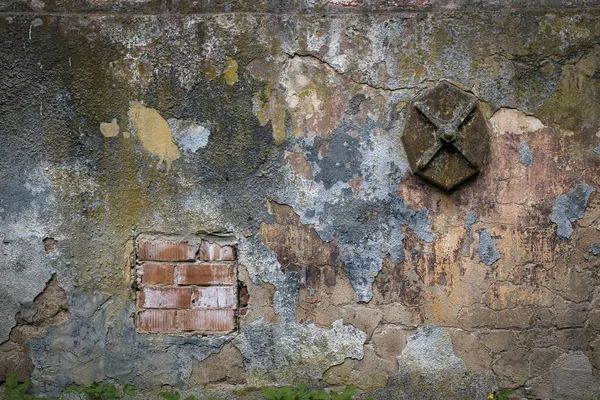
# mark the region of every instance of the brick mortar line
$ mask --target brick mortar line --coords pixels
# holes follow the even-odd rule
[[[54,12],[22,11],[0,11],[0,16],[16,16],[87,17],[173,17],[178,18],[208,16],[206,17],[225,16],[235,16],[242,15],[276,17],[280,18],[289,17],[329,17],[370,16],[405,15],[434,14],[454,15],[461,14],[471,15],[476,14],[504,14],[527,13],[538,13],[542,14],[551,12],[558,13],[571,13],[594,12],[600,11],[600,5],[596,7],[574,8],[520,8],[483,10],[461,9],[398,10],[365,11],[345,12],[317,12],[279,13],[257,12],[207,12],[173,13],[166,12],[160,13],[110,12],[95,11],[74,13]]]

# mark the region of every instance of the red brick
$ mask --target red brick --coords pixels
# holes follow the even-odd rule
[[[171,332],[176,330],[176,310],[146,310],[138,313],[137,320],[137,326],[139,331],[156,332]]]
[[[204,241],[200,245],[199,259],[203,261],[234,261],[236,256],[234,246],[221,246],[216,243],[211,243]]]
[[[152,241],[144,240],[140,240],[138,244],[138,259],[144,261],[194,261],[195,259],[197,247],[188,245],[188,242],[157,240]]]
[[[179,330],[185,331],[224,332],[234,330],[234,314],[233,310],[180,310],[177,312],[178,326]]]
[[[194,288],[193,293],[194,298],[193,305],[194,308],[232,308],[235,303],[234,291],[232,286],[210,286],[208,287],[198,287]]]
[[[174,283],[174,265],[148,264],[144,264],[143,267],[142,283],[147,284],[165,284],[169,285]]]
[[[196,264],[192,265],[178,265],[176,272],[176,283],[182,285],[228,285],[233,283],[234,273],[234,266],[230,264],[221,265],[217,264]]]
[[[191,289],[183,287],[143,287],[139,297],[139,306],[142,308],[187,308],[191,307]]]

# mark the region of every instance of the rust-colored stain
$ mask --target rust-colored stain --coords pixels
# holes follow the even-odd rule
[[[234,319],[234,314],[233,310],[180,310],[177,312],[178,328],[183,331],[200,331],[227,332],[232,330],[235,328]]]
[[[148,264],[144,264],[143,269],[142,284],[164,284],[169,285],[174,283],[174,265]]]
[[[353,193],[355,197],[358,195],[360,187],[363,181],[362,177],[357,174],[354,174],[352,179],[348,182],[353,191]]]
[[[139,313],[137,317],[137,326],[140,331],[155,332],[171,332],[176,330],[176,310],[146,310]]]
[[[153,241],[141,240],[138,244],[138,252],[137,256],[140,261],[169,261],[173,262],[178,261],[194,261],[196,257],[196,248],[192,246],[189,246],[187,242],[168,241],[160,240]]]
[[[301,223],[299,217],[290,206],[269,203],[270,211],[276,218],[276,222],[272,224],[262,223],[259,230],[261,239],[268,248],[277,254],[278,261],[285,269],[299,265],[304,266],[334,266],[338,255],[338,250],[336,242],[323,242],[314,229]]]
[[[286,162],[292,167],[296,175],[301,176],[309,180],[313,180],[313,173],[312,168],[298,148],[293,152],[285,152],[285,158]]]
[[[210,264],[194,264],[192,265],[178,265],[176,271],[176,282],[180,285],[228,285],[233,284],[234,274],[234,265]]]

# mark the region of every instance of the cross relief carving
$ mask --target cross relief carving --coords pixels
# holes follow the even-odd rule
[[[413,172],[437,186],[448,191],[454,188],[479,172],[487,150],[489,136],[486,121],[479,107],[477,98],[471,94],[463,91],[450,83],[443,81],[426,90],[412,102],[409,108],[406,127],[402,140]]]

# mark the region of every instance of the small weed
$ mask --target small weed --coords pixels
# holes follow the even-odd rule
[[[356,391],[356,388],[352,386],[348,386],[343,392],[339,394],[335,391],[327,392],[323,390],[316,392],[309,392],[304,384],[300,384],[298,387],[284,386],[286,387],[264,389],[263,394],[267,400],[350,400]]]
[[[15,374],[12,371],[7,377],[5,382],[3,385],[5,391],[4,396],[4,400],[51,400],[43,397],[36,397],[25,393],[30,389],[31,385],[30,379],[26,378],[23,382],[19,382]]]
[[[513,391],[509,389],[505,389],[507,390],[502,390],[498,392],[489,394],[488,397],[489,400],[506,400],[510,399],[511,394],[512,396]]]
[[[95,382],[89,386],[69,386],[65,391],[66,394],[79,394],[81,399],[82,395],[92,400],[116,400],[121,399],[126,396],[134,396],[138,388],[132,385],[126,384],[121,391],[113,384],[99,384]]]
[[[167,400],[181,400],[181,396],[179,392],[175,391],[176,392],[161,392],[159,393],[160,397],[161,397]],[[196,397],[192,395],[188,396],[183,400],[196,400]]]

